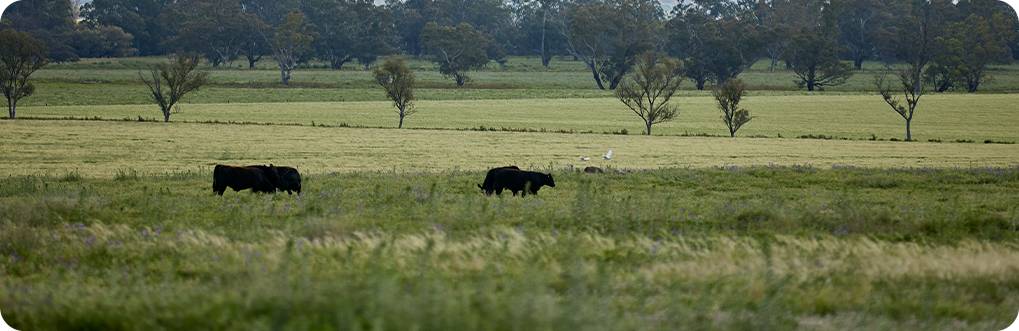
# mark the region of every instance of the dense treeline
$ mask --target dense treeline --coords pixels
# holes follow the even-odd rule
[[[215,67],[244,59],[251,68],[264,57],[272,57],[280,69],[282,82],[287,84],[292,70],[315,59],[337,70],[354,61],[368,69],[380,56],[399,53],[433,59],[444,73],[461,85],[470,80],[465,72],[493,63],[504,64],[508,55],[539,55],[544,66],[551,66],[555,56],[568,56],[586,63],[597,88],[615,89],[645,51],[660,51],[683,60],[684,73],[700,88],[734,79],[760,59],[769,59],[773,70],[784,67],[794,72],[799,85],[809,91],[841,84],[867,61],[904,64],[912,55],[902,46],[918,43],[929,59],[923,76],[938,92],[953,89],[976,91],[987,78],[987,65],[1008,62],[1019,55],[1019,19],[1009,5],[997,0],[689,0],[666,11],[658,0],[387,0],[383,5],[371,0],[92,0],[34,0],[15,3],[4,16],[2,26],[28,32],[48,46],[49,57],[55,61],[72,61],[80,57],[146,56],[182,52],[199,54]],[[915,30],[917,20],[930,22],[931,29]]]

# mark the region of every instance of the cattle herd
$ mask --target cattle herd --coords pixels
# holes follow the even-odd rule
[[[238,166],[216,165],[213,174],[213,191],[219,195],[223,195],[227,188],[237,191],[250,189],[257,193],[273,193],[285,191],[289,194],[296,193],[301,194],[301,176],[297,169],[290,167],[275,166],[271,164],[266,165]],[[492,169],[488,171],[483,183],[477,186],[487,195],[501,195],[503,191],[508,190],[515,196],[536,195],[543,186],[555,188],[556,184],[551,174],[521,170],[518,166],[506,166]],[[594,172],[590,167],[584,171],[590,173]],[[601,169],[596,168],[598,173]]]

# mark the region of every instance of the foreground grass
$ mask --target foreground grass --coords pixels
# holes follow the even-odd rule
[[[479,170],[509,164],[555,168],[582,167],[590,165],[624,168],[699,167],[734,165],[810,165],[822,167],[845,165],[868,167],[941,167],[1010,166],[1019,164],[1019,145],[940,143],[911,143],[880,141],[843,141],[839,140],[621,136],[598,134],[576,134],[337,128],[301,126],[115,122],[95,121],[17,120],[0,122],[0,131],[5,132],[5,141],[0,147],[0,173],[12,175],[60,175],[74,171],[87,176],[112,177],[119,172],[162,173],[169,171],[206,170],[217,164],[271,163],[296,166],[308,173],[350,172],[367,170],[438,171],[449,169]],[[614,149],[615,159],[605,162],[599,157],[609,149]],[[594,157],[594,161],[582,162],[580,156]]]
[[[417,104],[418,113],[407,120],[409,128],[436,128],[459,129],[479,127],[557,131],[594,132],[598,133],[626,131],[634,135],[644,132],[641,121],[616,99],[593,99],[464,100],[456,101],[422,101]],[[744,105],[753,111],[754,120],[739,133],[743,136],[796,137],[806,135],[818,135],[858,139],[903,139],[904,123],[878,96],[860,95],[788,96],[748,96]],[[949,142],[962,139],[982,142],[986,140],[1013,142],[1019,141],[1019,116],[1012,116],[1014,105],[1019,103],[1019,94],[999,94],[995,95],[940,95],[927,97],[913,124],[915,139],[923,141],[934,139]],[[389,102],[343,102],[339,103],[285,103],[195,104],[181,105],[182,112],[173,116],[173,121],[204,121],[346,125],[376,127],[395,127],[396,117]],[[676,121],[656,126],[654,133],[670,135],[728,135],[713,99],[709,97],[681,97],[673,101],[680,106],[681,114]],[[23,117],[129,119],[161,119],[158,109],[151,105],[129,105],[123,106],[22,107],[19,114]]]
[[[556,172],[558,187],[529,198],[484,198],[474,186],[483,173],[408,174],[377,172],[309,176],[305,196],[270,196],[230,192],[224,197],[213,196],[205,174],[120,175],[113,179],[92,179],[75,174],[58,177],[10,177],[0,181],[0,308],[9,322],[18,329],[423,329],[765,329],[1001,329],[1011,321],[1019,301],[1018,169],[926,170],[913,171],[766,167],[692,170],[666,170],[596,176]]]

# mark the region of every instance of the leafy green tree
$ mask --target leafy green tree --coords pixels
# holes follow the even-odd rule
[[[169,122],[174,106],[187,94],[197,90],[207,82],[208,72],[197,70],[200,60],[197,55],[176,55],[170,57],[169,63],[163,63],[153,66],[150,70],[150,77],[148,78],[139,71],[139,77],[148,88],[153,101],[159,106],[164,118],[164,122]]]
[[[317,36],[313,44],[316,57],[329,62],[332,69],[340,69],[348,62],[357,59],[366,67],[377,60],[378,56],[392,53],[393,35],[391,16],[382,8],[377,6],[370,0],[305,0],[303,4],[309,23],[313,26]]]
[[[640,54],[655,49],[664,14],[658,1],[650,0],[592,0],[575,2],[567,6],[560,29],[565,37],[568,52],[585,63],[591,72],[597,86],[601,89],[616,89],[623,78],[629,71]]]
[[[440,73],[455,80],[457,86],[461,87],[470,80],[466,72],[479,69],[486,65],[489,61],[487,50],[490,41],[488,37],[475,29],[468,23],[462,23],[456,26],[442,26],[430,22],[423,30],[421,39],[426,53],[432,61],[438,64]]]
[[[176,26],[175,34],[165,43],[171,48],[183,52],[202,54],[215,68],[223,64],[232,62],[238,58],[243,49],[245,36],[249,33],[241,5],[239,1],[209,0],[181,0],[166,10],[161,19],[174,23],[167,26]]]
[[[680,61],[650,52],[640,55],[633,70],[615,91],[616,97],[644,122],[646,135],[651,135],[653,125],[674,120],[679,114],[679,107],[670,102],[683,81],[682,66]]]
[[[1015,31],[1011,29],[1011,25],[1002,13],[995,13],[990,20],[976,15],[970,15],[964,21],[953,23],[945,30],[945,34],[936,40],[938,53],[935,57],[932,65],[926,74],[927,80],[935,85],[935,91],[942,92],[953,87],[958,83],[966,88],[969,93],[976,92],[981,84],[990,77],[987,70],[988,66],[995,63],[1007,63],[1011,61],[1012,55],[1009,46],[1010,41],[1014,39]]]
[[[414,93],[415,75],[408,67],[402,58],[390,58],[380,67],[375,69],[374,74],[375,81],[384,89],[387,95],[393,102],[393,104],[399,117],[399,123],[398,128],[402,128],[406,117],[416,113],[413,103],[415,99]]]
[[[834,17],[829,10],[821,14],[827,18],[822,20],[821,25],[813,29],[805,29],[793,37],[789,49],[786,54],[786,59],[797,78],[794,82],[801,88],[805,88],[809,91],[822,90],[826,87],[844,84],[853,74],[851,66],[840,61],[839,54],[838,32],[834,23]]]
[[[9,118],[12,119],[16,118],[18,101],[33,94],[35,90],[34,86],[29,80],[33,73],[47,64],[45,45],[28,34],[8,29],[0,30],[0,89],[4,94],[7,105]]]
[[[175,2],[171,0],[93,0],[82,7],[82,14],[88,24],[95,27],[102,26],[114,26],[119,27],[133,36],[133,48],[138,49],[140,55],[155,55],[164,54],[163,41],[167,39],[171,31],[163,20],[159,19],[164,10]]]
[[[81,57],[99,58],[104,57],[121,57],[130,56],[136,54],[137,50],[132,47],[133,43],[133,37],[118,27],[103,26],[95,28],[87,27],[82,27],[74,33],[73,37],[70,41],[70,46],[74,48],[77,55]]]
[[[791,41],[789,37],[808,27],[816,25],[818,19],[816,16],[819,8],[823,3],[818,0],[770,0],[758,2],[755,7],[754,16],[757,22],[757,35],[764,53],[770,59],[769,70],[774,71],[783,59]]]
[[[408,54],[417,55],[425,54],[426,50],[422,37],[426,24],[433,22],[441,26],[457,26],[462,23],[468,23],[476,30],[486,34],[498,47],[507,48],[505,44],[512,39],[514,34],[510,7],[502,0],[386,0],[387,5],[392,15],[399,38]]]
[[[722,114],[722,119],[729,131],[731,137],[735,137],[738,130],[751,121],[753,118],[747,109],[740,107],[740,104],[746,93],[746,85],[739,79],[732,79],[714,88],[713,95]]]
[[[853,61],[853,65],[856,70],[861,70],[864,62],[876,55],[876,39],[886,23],[890,21],[896,8],[893,0],[836,0],[831,2],[831,6],[838,14],[838,31],[841,44],[847,52],[848,57]]]
[[[255,69],[257,63],[261,60],[264,55],[271,53],[268,40],[264,36],[268,34],[270,27],[258,16],[248,12],[240,14],[243,26],[244,33],[240,40],[241,46],[240,50],[248,64],[248,69]]]
[[[302,2],[307,20],[317,34],[313,44],[314,53],[316,57],[329,63],[332,69],[339,70],[347,63],[354,60],[355,36],[358,26],[357,18],[358,14],[349,9],[347,1],[339,0],[310,0]]]
[[[674,8],[673,17],[667,24],[668,43],[667,48],[672,55],[682,58],[687,68],[686,75],[693,80],[699,90],[703,90],[707,81],[712,80],[720,84],[736,77],[751,66],[756,60],[763,43],[753,16],[753,12],[741,7],[719,9],[718,4],[708,1],[695,1],[691,3],[681,4]]]
[[[369,70],[372,64],[376,62],[380,56],[396,53],[397,38],[392,15],[386,8],[374,5],[370,1],[359,7],[361,11],[359,29],[356,34],[355,53],[355,57],[365,70]]]
[[[79,58],[71,44],[75,37],[75,29],[71,2],[67,0],[32,0],[15,2],[3,12],[3,20],[0,24],[0,29],[8,28],[27,33],[47,46],[47,58],[51,61],[60,62],[75,61]]]
[[[281,77],[281,83],[287,86],[292,78],[292,73],[297,67],[298,61],[312,52],[312,45],[315,35],[310,26],[305,23],[304,15],[297,11],[289,13],[285,20],[273,30],[271,37],[267,36],[273,56],[279,68]]]
[[[562,14],[563,0],[513,0],[513,10],[516,21],[516,29],[520,32],[516,49],[523,54],[536,54],[540,57],[543,67],[548,68],[554,55],[561,54],[565,41],[562,34],[556,32],[557,17]]]

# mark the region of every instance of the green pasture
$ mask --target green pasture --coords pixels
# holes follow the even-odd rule
[[[556,170],[557,187],[528,198],[485,198],[475,189],[482,172],[314,174],[308,177],[304,196],[229,193],[223,197],[212,195],[207,174],[184,171],[153,176],[124,173],[111,179],[92,179],[71,173],[54,177],[0,178],[0,288],[4,318],[18,329],[369,329],[373,330],[546,329],[634,330],[645,329],[1001,329],[1013,319],[1019,296],[1019,248],[1016,244],[1018,173],[1016,169],[929,170],[817,169],[804,166],[649,171],[624,174],[589,175]]]
[[[137,74],[161,58],[90,59],[47,67],[36,74],[37,92],[20,103],[18,120],[0,120],[0,306],[5,320],[19,330],[786,330],[1000,330],[1015,319],[1019,297],[1019,93],[1019,66],[997,66],[983,94],[934,94],[923,97],[912,129],[916,142],[903,142],[904,122],[873,93],[872,80],[886,69],[872,62],[845,86],[811,94],[796,89],[787,70],[769,71],[763,60],[742,76],[752,88],[744,104],[756,117],[734,138],[729,138],[709,93],[686,88],[674,100],[682,111],[676,121],[655,126],[654,136],[643,136],[641,121],[606,91],[598,91],[582,63],[560,57],[546,70],[533,58],[513,57],[505,67],[493,65],[473,74],[475,81],[460,90],[422,59],[410,60],[419,77],[417,112],[398,130],[392,106],[359,65],[333,72],[314,62],[296,72],[293,86],[282,87],[268,57],[255,68],[211,68],[212,83],[184,100],[168,124],[162,122]],[[296,166],[304,176],[304,195],[228,192],[220,198],[210,190],[214,164],[269,164]],[[512,165],[553,174],[557,185],[527,197],[485,197],[477,187],[489,167]],[[605,174],[583,174],[586,166],[604,167]]]
[[[8,134],[0,148],[0,172],[10,175],[79,173],[88,176],[110,177],[122,170],[156,174],[175,171],[209,169],[216,164],[272,163],[297,166],[309,173],[347,172],[368,170],[435,171],[450,169],[478,170],[510,164],[558,169],[593,165],[629,169],[653,169],[667,167],[712,167],[734,165],[811,165],[820,167],[849,166],[880,168],[926,168],[1008,166],[1019,164],[1019,145],[1007,144],[821,140],[811,139],[778,139],[687,137],[650,137],[631,135],[579,134],[342,128],[300,126],[163,123],[118,121],[0,120],[0,130]],[[600,156],[611,148],[615,159],[606,162]],[[591,161],[580,161],[583,156],[592,157]]]
[[[642,134],[642,121],[616,99],[595,99],[450,100],[442,101],[422,101],[417,104],[418,113],[409,118],[405,125],[410,128],[468,129],[481,128],[609,133],[625,130],[632,135]],[[817,135],[856,139],[903,139],[905,122],[877,96],[863,95],[788,96],[750,96],[744,102],[755,118],[739,134],[743,136],[794,137]],[[915,139],[925,141],[932,139],[950,142],[957,140],[1012,142],[1019,140],[1019,114],[1015,105],[1019,104],[1019,94],[994,94],[990,95],[937,95],[924,98],[913,125]],[[172,121],[196,122],[215,121],[339,126],[394,127],[398,119],[389,102],[182,104],[180,113],[172,115]],[[675,121],[655,126],[653,133],[667,135],[728,135],[713,97],[684,96],[673,99],[682,111]],[[158,108],[152,105],[91,105],[51,107],[26,106],[21,108],[19,116],[49,118],[152,119],[162,120]]]

